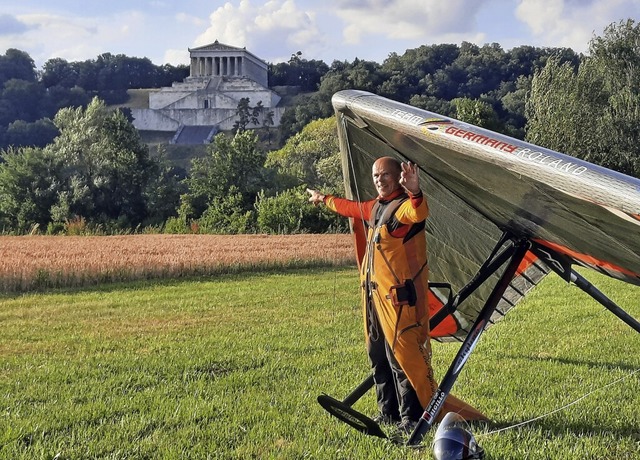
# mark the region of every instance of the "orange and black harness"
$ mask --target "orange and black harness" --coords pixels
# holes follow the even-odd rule
[[[372,207],[367,225],[370,230],[365,258],[367,262],[362,267],[365,272],[362,277],[367,296],[372,296],[374,291],[380,295],[377,283],[371,280],[375,278],[375,256],[377,252],[384,262],[389,274],[393,275],[393,281],[389,288],[385,298],[391,301],[392,305],[398,309],[392,346],[393,351],[398,337],[409,329],[422,326],[416,314],[416,320],[411,324],[398,331],[404,306],[415,307],[418,300],[418,296],[414,282],[428,265],[427,257],[417,271],[409,278],[402,279],[397,274],[386,252],[381,243],[381,232],[383,227],[387,226],[387,231],[390,235],[402,224],[394,217],[398,208],[409,198],[405,193],[388,202],[378,201]],[[424,221],[412,225],[401,239],[403,245],[414,236],[424,231]],[[376,314],[373,308],[372,302],[367,302],[369,306],[367,314]]]

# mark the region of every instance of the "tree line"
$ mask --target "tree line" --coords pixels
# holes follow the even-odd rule
[[[455,115],[459,98],[477,101],[475,110],[484,115],[477,121],[487,127],[520,138],[524,135],[524,95],[529,88],[533,73],[542,67],[551,56],[560,57],[561,62],[579,63],[579,56],[569,49],[522,46],[506,51],[496,43],[479,46],[466,42],[459,44],[426,45],[406,51],[402,56],[392,52],[382,64],[356,59],[352,62],[336,61],[329,65],[320,60],[306,60],[300,51],[292,55],[288,62],[267,65],[270,87],[295,86],[305,95],[296,101],[294,110],[287,111],[278,130],[277,141],[280,145],[312,120],[332,115],[331,95],[339,90],[349,88],[366,90],[445,115]],[[96,96],[111,105],[126,102],[128,89],[170,86],[175,81],[181,81],[190,74],[188,66],[154,65],[149,59],[106,53],[85,61],[69,62],[61,58],[49,59],[38,71],[28,53],[10,48],[0,59],[0,148],[11,146],[44,146],[53,140],[57,132],[51,120],[60,108],[85,106]]]
[[[0,228],[4,232],[22,233],[36,230],[49,233],[147,231],[227,233],[345,231],[347,223],[322,209],[308,205],[304,191],[307,186],[340,193],[342,186],[339,152],[329,97],[336,91],[347,88],[362,89],[516,137],[639,177],[640,67],[640,27],[631,19],[614,23],[590,41],[588,55],[578,55],[567,49],[542,49],[522,46],[506,52],[497,45],[431,45],[407,51],[403,56],[392,54],[381,64],[358,60],[352,63],[336,62],[324,69],[296,54],[289,62],[270,67],[270,76],[280,83],[293,83],[312,90],[286,111],[281,133],[282,144],[278,150],[264,151],[255,132],[238,122],[236,132],[216,135],[203,158],[194,160],[186,178],[181,178],[162,154],[153,158],[123,111],[110,109],[103,99],[93,97],[88,103],[59,108],[50,122],[58,134],[47,144],[4,148],[0,165]],[[20,68],[28,76],[29,62],[18,55],[24,66],[13,66],[13,80]],[[0,79],[8,74],[0,58]]]
[[[41,70],[36,69],[34,61],[26,52],[15,49],[8,49],[4,55],[0,55],[0,148],[6,148],[10,146],[43,146],[51,142],[58,132],[51,120],[59,110],[65,107],[85,107],[96,96],[109,104],[116,104],[128,100],[127,90],[134,88],[151,88],[170,86],[172,82],[184,79],[189,73],[187,66],[174,66],[170,65],[156,66],[147,58],[130,57],[108,53],[101,54],[97,58],[84,61],[70,62],[60,58],[48,59]]]
[[[332,115],[331,96],[336,92],[343,89],[358,89],[367,91],[446,116],[455,116],[461,108],[471,109],[468,101],[473,101],[473,110],[479,115],[474,118],[475,124],[518,138],[523,139],[526,120],[524,111],[525,99],[535,72],[543,68],[551,57],[562,63],[577,66],[581,58],[569,48],[544,48],[529,46],[520,46],[506,51],[497,43],[480,46],[464,41],[461,45],[449,44],[425,45],[406,51],[402,56],[392,52],[382,63],[357,59],[352,62],[335,61],[328,67],[317,66],[325,72],[318,78],[299,79],[318,81],[317,90],[304,96],[296,105],[295,109],[285,113],[281,122],[280,130],[281,138],[286,139],[314,119],[326,117]],[[314,65],[318,65],[317,61],[307,61],[295,54],[288,63],[290,69],[298,69],[302,73]]]

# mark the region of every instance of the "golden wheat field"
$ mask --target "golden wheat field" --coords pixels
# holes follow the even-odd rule
[[[26,291],[45,288],[89,285],[107,282],[159,278],[171,278],[229,272],[252,269],[353,264],[355,260],[352,238],[347,234],[259,235],[177,235],[144,234],[119,236],[0,236],[0,289],[5,292]]]

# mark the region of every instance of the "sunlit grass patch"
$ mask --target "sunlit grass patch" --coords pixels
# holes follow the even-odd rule
[[[356,273],[353,267],[344,269],[313,269],[221,275],[181,281],[127,283],[80,290],[6,296],[0,300],[0,414],[0,458],[119,458],[312,459],[430,458],[430,432],[419,451],[360,434],[327,414],[315,400],[323,392],[342,399],[368,375]],[[551,276],[499,324],[486,331],[452,391],[485,412],[494,423],[472,429],[490,459],[635,458],[640,452],[638,435],[640,392],[640,357],[639,335],[580,291]],[[640,314],[635,299],[639,289],[598,276],[590,278],[637,318]],[[438,378],[442,378],[459,345],[434,343],[434,362]],[[360,411],[371,416],[377,411],[372,390],[354,405]],[[498,433],[494,432],[549,414],[544,418]],[[590,396],[556,412],[590,392]]]

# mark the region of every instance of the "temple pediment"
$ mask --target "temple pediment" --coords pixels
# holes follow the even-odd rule
[[[198,51],[246,51],[246,48],[241,48],[228,45],[221,43],[216,40],[214,43],[193,48],[188,48],[189,52]]]

